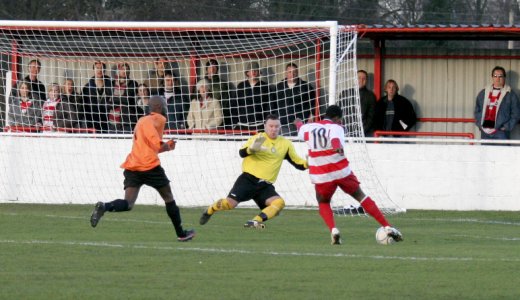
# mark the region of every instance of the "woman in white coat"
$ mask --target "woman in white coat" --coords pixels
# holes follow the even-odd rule
[[[222,114],[222,109],[219,100],[213,98],[212,95],[211,85],[207,79],[202,79],[197,82],[196,89],[196,97],[190,102],[190,106],[187,118],[188,128],[191,129],[215,129],[222,124],[223,119]]]

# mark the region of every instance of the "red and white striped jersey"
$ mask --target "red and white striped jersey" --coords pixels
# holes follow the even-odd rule
[[[345,132],[343,127],[327,119],[318,122],[305,124],[299,130],[298,135],[299,139],[305,141],[308,147],[308,160],[310,180],[313,184],[330,182],[346,177],[352,172],[349,166],[349,162],[343,153],[338,153],[337,149],[345,147]]]
[[[42,107],[42,112],[43,126],[46,128],[50,129],[54,127],[54,122],[56,115],[56,110],[58,103],[62,100],[58,99],[52,99],[48,98],[44,103]]]

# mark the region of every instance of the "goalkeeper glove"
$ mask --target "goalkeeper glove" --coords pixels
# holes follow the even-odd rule
[[[262,135],[259,135],[253,142],[249,147],[250,152],[252,153],[260,151],[264,151],[268,149],[262,145],[266,138]]]

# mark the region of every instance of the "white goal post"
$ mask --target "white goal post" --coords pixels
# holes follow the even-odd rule
[[[282,135],[294,140],[299,154],[305,156],[306,146],[295,139],[293,120],[299,118],[305,121],[320,120],[328,104],[340,103],[344,112],[344,123],[348,130],[346,154],[365,192],[374,199],[385,213],[404,211],[390,199],[382,188],[372,167],[363,137],[357,85],[356,48],[357,35],[355,27],[340,26],[335,22],[99,22],[0,21],[0,66],[4,81],[0,101],[4,101],[5,123],[0,133],[0,202],[85,204],[115,199],[122,196],[123,177],[120,165],[131,148],[132,130],[138,118],[146,113],[147,95],[158,94],[168,99],[168,113],[167,136],[178,139],[176,151],[161,154],[162,165],[171,181],[176,201],[182,206],[206,206],[218,198],[226,196],[241,171],[241,159],[238,154],[239,148],[252,133],[262,130],[263,118],[269,113],[279,114],[282,122]],[[289,207],[317,207],[314,190],[307,173],[296,170],[285,162],[275,186]],[[154,190],[144,187],[137,202],[143,204],[161,204],[162,200]],[[333,201],[338,209],[357,204],[347,196],[338,192]]]

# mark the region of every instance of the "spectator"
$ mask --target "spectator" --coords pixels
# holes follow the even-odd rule
[[[130,79],[130,67],[128,63],[119,63],[117,66],[117,72],[116,77],[113,81],[113,96],[111,102],[107,103],[108,119],[109,127],[110,131],[118,133],[122,132],[131,133],[136,122],[137,122],[136,99],[137,89],[138,85],[137,81]]]
[[[260,68],[258,62],[251,62],[246,65],[245,72],[246,80],[238,84],[237,93],[237,98],[239,114],[239,121],[238,125],[245,129],[258,130],[263,128],[263,121],[270,112],[269,94],[270,90],[268,84],[265,82],[260,80]]]
[[[74,107],[63,101],[62,101],[60,93],[60,85],[57,83],[52,83],[48,92],[49,96],[42,106],[42,120],[43,130],[47,132],[55,131],[57,127],[66,128],[80,128],[77,112]]]
[[[54,131],[57,127],[66,128],[84,128],[84,123],[80,122],[76,108],[76,106],[68,102],[63,100],[60,91],[60,85],[57,83],[52,83],[49,89],[49,98],[43,103],[42,110],[43,129],[47,131]]]
[[[162,95],[164,88],[164,76],[167,71],[171,72],[171,68],[166,57],[158,57],[154,62],[154,69],[148,71],[148,79],[145,84],[150,88],[151,95]]]
[[[105,132],[108,130],[107,103],[111,103],[112,94],[113,90],[112,81],[105,73],[106,69],[106,64],[100,61],[96,61],[93,65],[94,74],[83,88],[83,98],[85,119],[87,126],[101,132]]]
[[[223,81],[219,74],[219,65],[218,61],[214,59],[210,59],[206,64],[206,72],[205,79],[207,79],[211,85],[212,92],[213,98],[219,101],[222,108],[223,116],[223,124],[226,129],[232,129],[234,125],[238,122],[238,113],[237,104],[234,95],[232,95],[230,87],[228,83]]]
[[[187,119],[188,129],[213,129],[222,124],[222,110],[219,101],[214,99],[212,95],[211,85],[207,79],[202,79],[197,82],[196,89],[196,98],[191,101]]]
[[[360,107],[362,119],[363,129],[365,137],[372,137],[374,130],[374,118],[376,101],[376,97],[374,93],[366,87],[367,83],[368,73],[364,70],[358,70],[357,74],[358,78],[359,89],[360,103]],[[339,105],[343,110],[343,111],[347,110],[349,114],[354,114],[354,111],[350,111],[349,107],[349,103],[347,103],[349,96],[353,97],[354,93],[350,93],[346,90],[341,93],[340,98]]]
[[[178,86],[178,81],[171,72],[167,71],[164,77],[164,90],[161,95],[166,99],[168,113],[167,114],[167,129],[185,129],[185,115],[189,108],[189,102],[183,94],[181,90]]]
[[[46,97],[46,91],[45,86],[40,80],[39,82],[38,76],[41,70],[41,63],[38,59],[34,59],[29,62],[28,66],[29,70],[29,74],[23,79],[31,84],[31,91],[32,95],[31,98],[36,100],[40,100],[41,102],[45,101]]]
[[[26,127],[41,126],[41,108],[40,101],[32,99],[31,87],[31,83],[24,81],[19,81],[16,90],[14,90],[15,96],[10,96],[10,104],[8,118],[8,126],[22,126]]]
[[[137,94],[137,101],[136,99],[137,105],[137,112],[139,116],[145,115],[149,113],[149,108],[150,90],[148,86],[144,83],[138,85]]]
[[[506,73],[504,67],[496,66],[491,73],[492,83],[484,88],[477,96],[474,114],[477,127],[481,130],[481,139],[497,139],[499,140],[510,139],[511,132],[520,119],[520,106],[519,99],[516,94],[512,91],[511,87],[505,83],[506,77]]]
[[[57,126],[56,123],[56,112],[58,103],[61,102],[60,95],[60,86],[56,83],[52,83],[50,87],[48,92],[49,96],[47,100],[43,103],[42,108],[42,120],[43,130],[48,132],[50,131],[54,131]]]
[[[416,123],[416,114],[412,104],[408,99],[398,94],[399,88],[397,82],[391,78],[385,83],[385,87],[384,89],[387,95],[383,97],[376,103],[374,120],[375,130],[394,131],[409,131]]]
[[[308,122],[312,122],[314,119],[316,104],[316,97],[314,88],[308,83],[300,78],[299,75],[298,66],[294,63],[290,63],[286,65],[286,78],[277,84],[276,89],[277,108],[282,126],[282,134],[287,135],[297,135],[297,130],[294,122],[299,119]]]
[[[77,92],[75,87],[75,83],[73,79],[67,78],[69,79],[66,79],[63,87],[63,91],[61,95],[61,100],[75,107],[75,111],[77,112],[79,120],[84,120],[84,112],[83,103],[81,95]]]
[[[137,81],[130,78],[130,65],[127,63],[117,63],[117,73],[116,77],[113,82],[114,91],[112,96],[119,98],[119,102],[123,104],[135,105],[135,98],[137,94],[137,89],[138,85]]]

